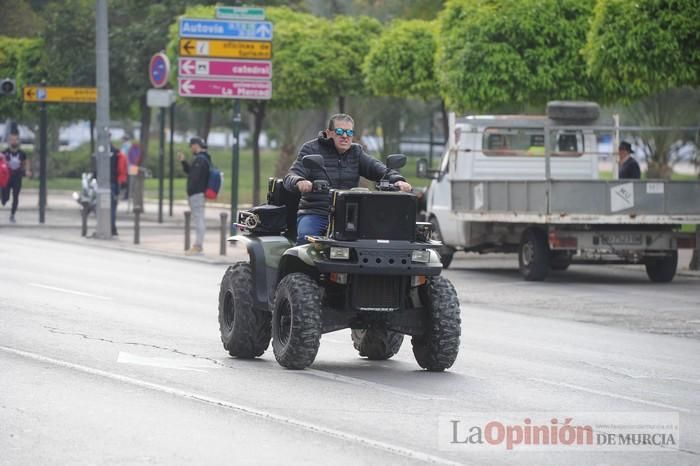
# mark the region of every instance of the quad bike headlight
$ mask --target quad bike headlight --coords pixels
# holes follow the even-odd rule
[[[429,250],[413,250],[411,256],[411,260],[414,262],[424,263],[428,263],[430,259],[430,254]]]
[[[342,247],[330,247],[330,259],[341,260],[348,260],[350,257],[350,248]]]

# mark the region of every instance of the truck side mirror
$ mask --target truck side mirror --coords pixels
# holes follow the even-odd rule
[[[403,154],[392,154],[387,156],[386,160],[386,164],[387,168],[393,169],[397,169],[402,167],[406,165],[407,157]]]

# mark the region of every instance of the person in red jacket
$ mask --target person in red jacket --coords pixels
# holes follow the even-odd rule
[[[10,223],[15,223],[15,216],[18,206],[18,200],[22,185],[22,178],[26,175],[31,177],[26,154],[20,148],[19,134],[11,133],[8,138],[9,147],[3,153],[7,165],[10,171],[10,177],[7,184],[2,190],[2,203],[3,207],[10,199],[10,194],[12,194],[12,199],[10,219]]]

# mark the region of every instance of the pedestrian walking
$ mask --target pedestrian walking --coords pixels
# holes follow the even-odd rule
[[[18,208],[19,196],[22,186],[22,178],[26,175],[31,177],[31,172],[28,168],[28,163],[26,153],[20,149],[19,135],[15,133],[11,133],[8,138],[8,147],[3,153],[7,165],[10,171],[10,175],[8,183],[2,190],[1,197],[2,204],[4,207],[12,195],[10,219],[11,224],[16,222],[15,215]]]
[[[182,152],[178,152],[178,157],[182,164],[183,169],[187,175],[187,194],[192,217],[192,221],[195,227],[195,241],[192,246],[186,253],[188,255],[197,255],[203,253],[203,245],[206,228],[205,215],[205,191],[207,188],[211,163],[211,156],[206,152],[207,144],[203,139],[198,137],[194,137],[190,139],[190,148],[193,158],[191,163],[186,160]]]

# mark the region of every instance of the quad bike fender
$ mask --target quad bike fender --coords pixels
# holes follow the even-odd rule
[[[289,239],[283,236],[254,236],[238,235],[227,238],[230,243],[241,243],[245,246],[249,256],[249,261],[252,269],[254,280],[254,290],[253,294],[255,301],[254,305],[257,308],[269,310],[269,304],[274,294],[281,257],[293,244]]]
[[[298,272],[302,272],[314,277],[318,276],[318,272],[315,265],[315,261],[321,258],[320,253],[312,243],[288,248],[283,254],[280,260],[277,280],[278,282],[288,274]]]

